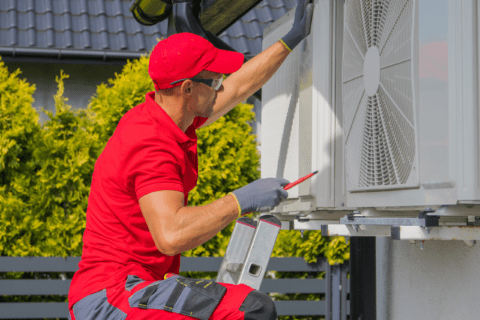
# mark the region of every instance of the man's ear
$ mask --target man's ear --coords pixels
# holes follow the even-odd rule
[[[181,93],[184,94],[188,95],[192,94],[193,88],[193,82],[190,80],[188,79],[184,81],[181,86]]]

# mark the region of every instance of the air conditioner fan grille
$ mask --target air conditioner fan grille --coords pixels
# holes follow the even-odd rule
[[[412,69],[412,39],[412,14],[414,0],[349,0],[346,5],[345,20],[343,65],[343,99],[347,179],[349,189],[365,190],[384,187],[393,188],[405,187],[412,171],[415,154],[415,135],[411,67]],[[376,48],[376,59],[366,58],[372,47]],[[371,64],[378,64],[379,75],[372,74]]]

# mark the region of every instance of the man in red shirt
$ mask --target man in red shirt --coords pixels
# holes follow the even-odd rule
[[[291,51],[309,32],[313,7],[308,0],[302,0],[297,8],[294,26],[285,37],[245,64],[243,54],[218,49],[202,37],[189,33],[175,34],[158,43],[150,56],[149,73],[155,85],[155,92],[147,93],[145,102],[129,110],[122,118],[95,165],[87,211],[87,223],[83,238],[84,244],[79,269],[73,277],[69,293],[69,312],[72,320],[104,319],[276,319],[275,305],[268,295],[245,285],[218,283],[212,280],[191,279],[179,276],[180,253],[203,244],[240,216],[249,212],[263,212],[276,206],[289,195],[282,187],[289,182],[283,179],[259,179],[205,206],[187,207],[188,192],[195,187],[197,180],[197,138],[195,129],[212,123],[257,91],[275,72]],[[231,74],[223,83],[223,74]]]

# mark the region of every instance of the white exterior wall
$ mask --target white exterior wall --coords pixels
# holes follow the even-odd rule
[[[435,320],[464,320],[480,318],[480,304],[476,302],[480,289],[480,273],[478,267],[480,263],[480,246],[469,247],[462,241],[424,241],[424,251],[420,249],[420,243],[413,244],[408,241],[398,241],[392,240],[388,237],[377,237],[376,243],[377,273],[377,320],[406,320],[410,319]]]

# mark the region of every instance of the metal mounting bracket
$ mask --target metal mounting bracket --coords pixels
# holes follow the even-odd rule
[[[356,233],[361,225],[388,226],[391,226],[391,239],[400,239],[400,226],[418,226],[424,228],[429,234],[432,227],[439,227],[439,216],[428,216],[427,213],[435,211],[431,210],[421,211],[417,218],[398,218],[376,217],[366,217],[359,215],[355,215],[355,213],[351,213],[340,219],[340,223],[346,225],[352,225]]]
[[[418,218],[399,218],[377,217],[367,217],[359,215],[355,215],[355,213],[351,213],[340,219],[341,224],[357,226],[362,225],[378,225],[401,226],[411,226],[430,227],[439,226],[439,216],[428,216],[427,213],[432,211],[424,211],[419,214]]]
[[[408,213],[399,211],[383,212],[366,208],[362,212],[356,211],[318,211],[314,210],[310,212],[299,210],[308,208],[309,199],[290,199],[285,201],[279,206],[275,208],[275,214],[282,222],[282,230],[321,230],[322,236],[334,236],[355,237],[363,236],[374,237],[390,237],[396,240],[424,241],[429,240],[463,240],[468,245],[474,245],[476,240],[480,240],[480,208],[464,208],[464,206],[442,206],[436,210],[426,207],[415,217],[414,212]],[[285,210],[284,206],[298,210]]]
[[[298,199],[291,199],[282,201],[280,205],[274,208],[269,214],[278,213],[285,215],[292,215],[298,217],[298,213],[305,215],[315,210],[315,201],[313,197],[302,197]]]

